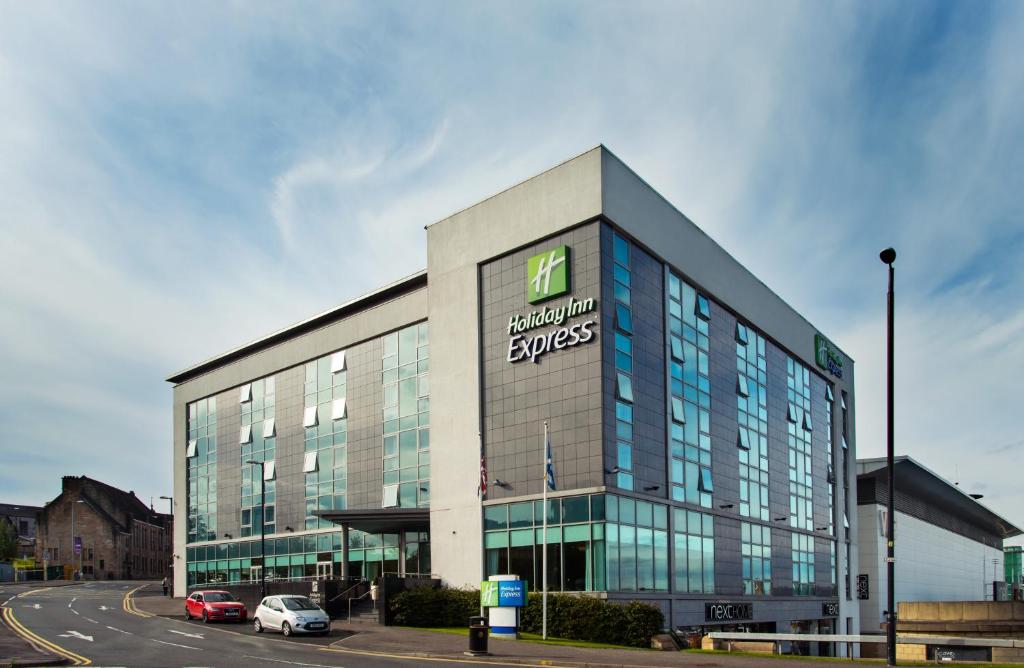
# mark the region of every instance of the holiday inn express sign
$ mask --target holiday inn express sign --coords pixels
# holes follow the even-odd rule
[[[838,378],[842,378],[843,374],[843,356],[828,339],[820,334],[815,334],[815,358],[818,366],[828,371]]]
[[[511,316],[508,325],[509,342],[506,360],[514,363],[528,359],[536,364],[544,354],[589,342],[595,338],[596,317],[570,324],[568,320],[596,312],[597,303],[593,298],[577,299],[570,296],[563,304],[554,306],[545,305],[541,309]],[[568,246],[562,245],[531,257],[527,260],[527,300],[531,305],[569,293],[569,269],[570,255]],[[526,332],[552,325],[556,328],[531,336]]]

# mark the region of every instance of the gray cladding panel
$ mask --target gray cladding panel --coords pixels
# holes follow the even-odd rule
[[[545,303],[552,308],[564,305],[570,295],[578,299],[593,298],[599,302],[600,251],[598,240],[598,224],[579,227],[480,265],[484,441],[490,479],[506,482],[508,487],[492,487],[488,495],[491,499],[514,497],[541,492],[543,452],[543,420],[549,421],[558,490],[592,487],[601,484],[600,408],[601,404],[601,332],[595,336],[599,340],[547,353],[535,363],[526,360],[513,363],[507,361],[509,342],[508,324],[512,316],[540,310],[545,304],[527,305],[526,274],[527,258],[564,243],[570,250],[570,294]],[[555,326],[545,326],[524,332],[528,338],[551,331]],[[577,317],[571,322],[583,322],[597,313]]]

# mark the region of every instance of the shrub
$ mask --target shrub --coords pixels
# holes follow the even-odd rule
[[[592,597],[560,594],[548,594],[548,634],[553,637],[615,644],[637,647],[649,647],[651,637],[662,630],[664,621],[662,613],[658,607],[636,601],[620,604]],[[521,630],[533,633],[542,633],[542,596],[538,593],[529,595],[528,604],[521,615]]]
[[[468,627],[470,617],[479,614],[480,595],[478,590],[468,590],[437,588],[415,588],[398,594],[388,600],[388,604],[391,610],[393,622],[397,625],[420,627]]]

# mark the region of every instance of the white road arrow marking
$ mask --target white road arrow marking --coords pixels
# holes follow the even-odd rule
[[[177,647],[195,650],[201,650],[199,648],[162,641],[157,639],[153,639],[153,641],[163,644]]]
[[[183,632],[169,629],[168,632],[189,637],[194,638],[201,639],[205,639],[202,634]]]
[[[80,632],[68,630],[67,634],[60,634],[59,637],[76,638],[88,641],[89,642],[93,642],[93,637],[81,634]]]

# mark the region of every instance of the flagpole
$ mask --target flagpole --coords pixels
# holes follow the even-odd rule
[[[547,639],[547,592],[548,588],[547,579],[548,572],[547,563],[548,559],[547,538],[547,519],[548,513],[547,492],[549,484],[548,477],[549,464],[548,459],[550,452],[548,442],[548,422],[544,421],[544,432],[543,459],[544,463],[542,483],[543,493],[543,502],[542,557],[542,638]]]

